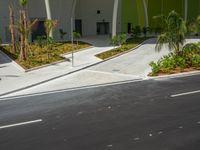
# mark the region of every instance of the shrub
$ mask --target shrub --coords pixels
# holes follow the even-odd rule
[[[144,37],[146,37],[149,30],[149,27],[143,27],[142,29]]]
[[[67,33],[66,31],[65,33],[63,29],[59,29],[60,37],[61,40],[63,40],[65,35],[67,35]]]
[[[113,37],[112,36],[111,43],[111,44],[115,46],[122,45],[126,43],[126,34],[120,34],[122,35],[117,35]]]
[[[34,42],[35,44],[41,48],[43,48],[46,44],[46,36],[38,36]]]
[[[197,68],[195,69],[200,69],[200,55],[194,54],[191,59],[192,68],[193,67]]]
[[[157,75],[160,73],[174,73],[174,71],[181,71],[187,68],[190,69],[188,68],[196,69],[200,69],[200,50],[199,43],[195,44],[191,43],[185,45],[180,53],[180,54],[175,53],[171,53],[168,55],[163,57],[157,62],[151,62],[150,65],[152,69],[152,71],[151,75]]]
[[[46,44],[48,49],[51,50],[52,50],[53,47],[55,43],[55,40],[53,38],[49,37],[46,39]]]
[[[181,67],[179,68],[183,69],[187,67],[186,59],[185,58],[181,56],[176,56],[176,54],[173,58],[175,62],[176,67]]]
[[[161,59],[159,63],[160,63],[161,69],[162,72],[166,73],[170,73],[170,71],[174,69],[176,67],[176,63],[174,59],[173,58],[173,54],[169,54],[171,55],[165,56]]]
[[[141,35],[142,31],[141,27],[139,26],[135,26],[133,29],[133,37],[139,37]]]
[[[152,71],[151,75],[155,76],[156,75],[160,72],[160,63],[151,62],[150,65],[152,69]]]

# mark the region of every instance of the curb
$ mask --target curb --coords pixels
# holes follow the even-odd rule
[[[166,75],[159,76],[153,77],[149,77],[148,75],[147,80],[165,79],[168,78],[173,78],[184,77],[196,75],[200,75],[200,71],[196,70],[198,71],[187,72],[174,74]]]

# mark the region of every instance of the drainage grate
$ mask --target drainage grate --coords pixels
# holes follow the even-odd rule
[[[114,69],[111,71],[116,72],[120,72],[120,70],[118,69]]]

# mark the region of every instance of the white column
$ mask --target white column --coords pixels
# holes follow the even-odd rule
[[[148,14],[148,10],[146,0],[143,0],[144,13],[145,17],[145,27],[149,27]]]
[[[50,8],[50,4],[49,0],[45,0],[46,11],[47,17],[48,20],[52,20],[51,9]],[[50,37],[53,37],[53,32],[51,31],[50,33]]]
[[[113,16],[112,25],[112,37],[116,36],[117,32],[117,22],[118,12],[119,0],[114,0]]]
[[[77,0],[73,0],[72,8],[71,15],[71,42],[75,41],[74,40],[73,33],[74,27],[74,23],[75,11]]]
[[[188,0],[185,0],[184,8],[185,6],[184,14],[185,12],[184,17],[186,21],[188,17]]]

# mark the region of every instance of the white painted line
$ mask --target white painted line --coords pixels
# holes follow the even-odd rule
[[[195,91],[183,93],[172,95],[171,96],[172,98],[177,97],[189,95],[200,93],[200,90],[196,90],[198,91]]]
[[[8,125],[2,126],[0,126],[0,129],[10,128],[13,127],[25,125],[31,124],[35,123],[42,122],[42,119],[37,119],[39,120],[29,121],[20,123]]]

